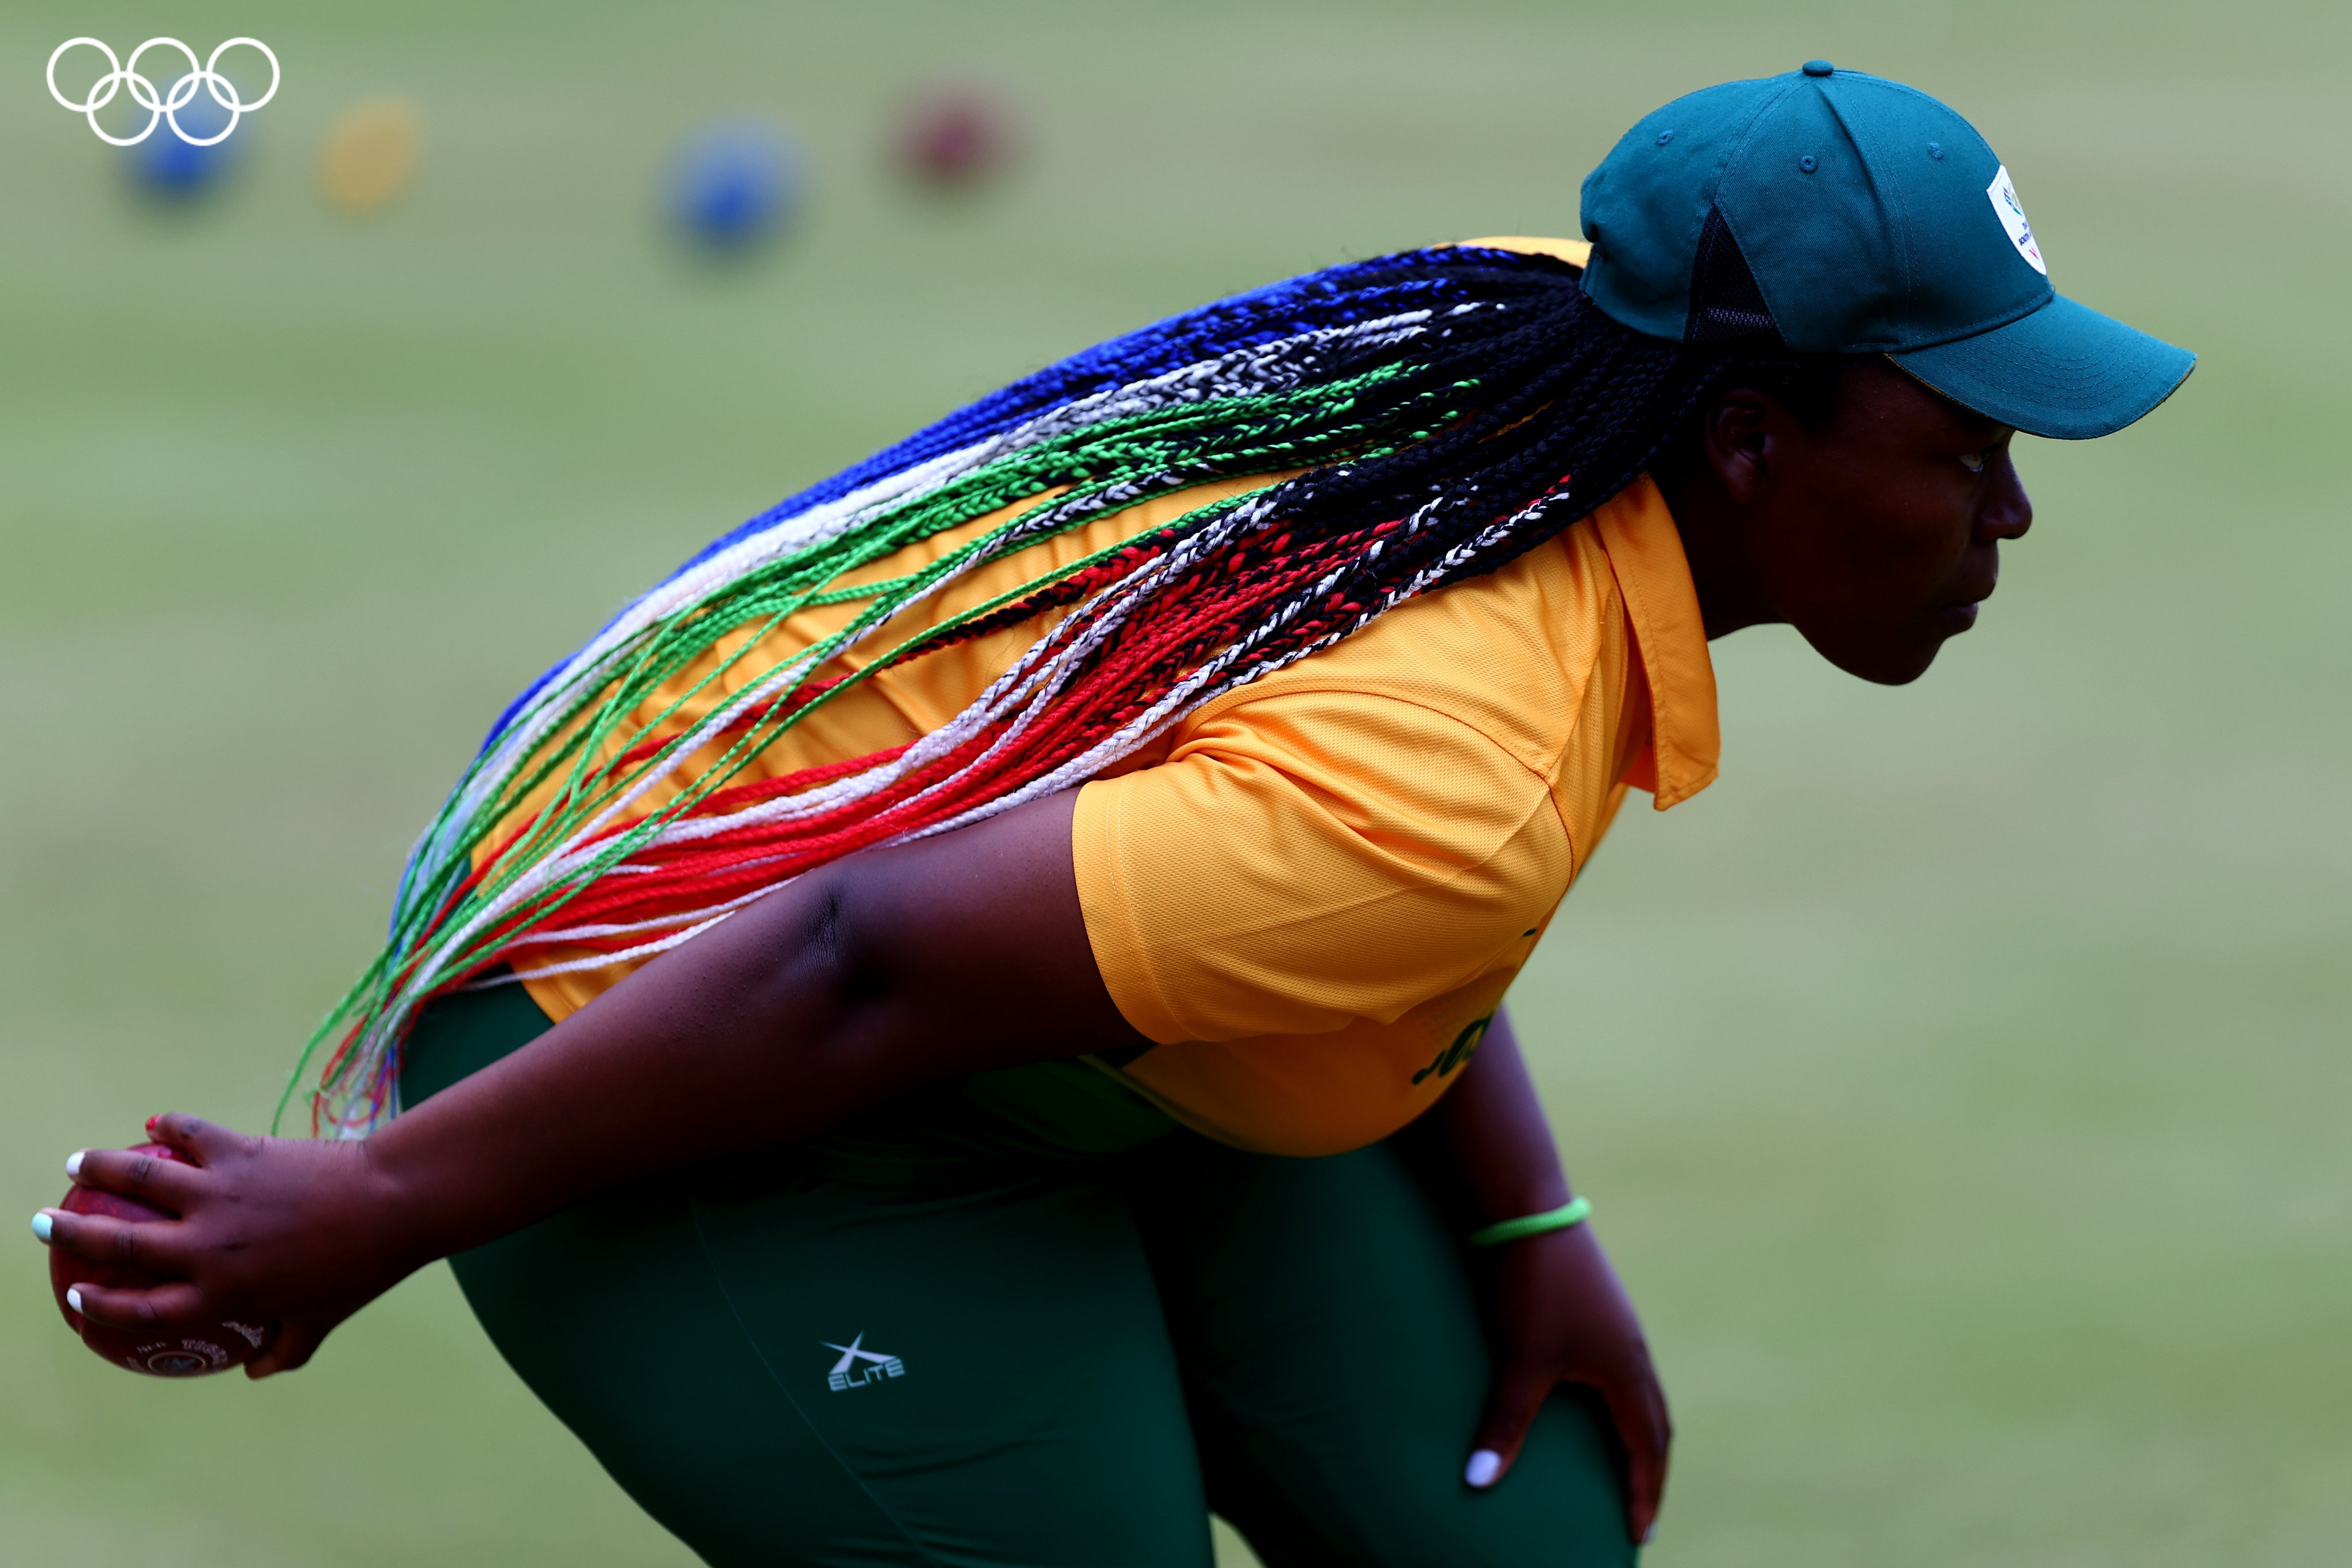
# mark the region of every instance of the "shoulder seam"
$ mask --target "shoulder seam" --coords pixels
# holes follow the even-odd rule
[[[1433,704],[1373,685],[1335,681],[1319,681],[1315,683],[1286,685],[1276,692],[1250,685],[1224,694],[1187,717],[1188,725],[1246,706],[1252,699],[1321,693],[1348,695],[1381,700],[1427,713],[1477,736],[1536,780],[1548,796],[1553,784],[1549,773],[1527,761],[1515,748],[1482,726]]]

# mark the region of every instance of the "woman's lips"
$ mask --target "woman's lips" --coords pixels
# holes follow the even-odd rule
[[[1981,602],[1994,591],[1994,582],[1987,581],[1981,588],[1969,592],[1964,597],[1943,606],[1937,619],[1947,629],[1947,634],[1969,630],[1976,623]]]
[[[1997,575],[1987,575],[1975,583],[1964,585],[1960,595],[1942,607],[1938,613],[1938,620],[1952,632],[1967,631],[1976,623],[1981,603],[1992,594],[1997,585]]]

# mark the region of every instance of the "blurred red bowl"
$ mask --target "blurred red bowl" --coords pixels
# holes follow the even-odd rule
[[[921,182],[941,189],[973,186],[999,172],[1011,159],[1018,135],[1014,118],[1001,97],[980,82],[938,81],[922,89],[903,112],[897,134],[898,156],[902,168]]]

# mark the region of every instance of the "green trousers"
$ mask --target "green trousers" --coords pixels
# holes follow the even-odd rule
[[[1513,1474],[1484,1494],[1459,1480],[1489,1372],[1468,1260],[1397,1155],[1384,1146],[1317,1161],[1248,1155],[1181,1131],[1118,1157],[1066,1157],[992,1145],[978,1111],[935,1097],[895,1107],[813,1145],[674,1173],[592,1201],[451,1261],[467,1300],[508,1362],[640,1505],[711,1564],[1208,1568],[1210,1510],[1234,1522],[1270,1568],[1576,1566],[1631,1563],[1610,1439],[1592,1406],[1565,1394],[1549,1402]],[[518,986],[440,1001],[413,1034],[402,1082],[411,1105],[520,1046],[549,1025]]]

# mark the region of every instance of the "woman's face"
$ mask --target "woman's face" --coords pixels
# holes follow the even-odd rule
[[[1786,442],[1768,501],[1751,516],[1750,547],[1764,600],[1831,662],[1856,675],[1885,684],[1906,684],[1925,673],[1948,638],[1970,628],[1999,579],[1999,544],[2024,534],[2032,509],[2011,459],[2011,431],[1948,402],[1884,360],[1870,360],[1850,371],[1831,420]]]
[[[1737,507],[1722,544],[1742,582],[1740,622],[1786,621],[1833,664],[1865,679],[1890,685],[1912,682],[1927,670],[1947,638],[1969,629],[1998,580],[2000,543],[2024,534],[2032,510],[2010,457],[2011,430],[1949,402],[1881,358],[1858,361],[1843,379],[1839,403],[1827,422],[1808,426],[1772,398],[1732,393],[1709,430],[1709,455]]]

